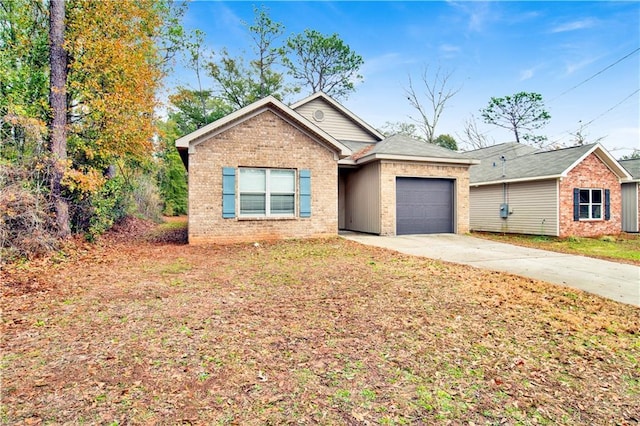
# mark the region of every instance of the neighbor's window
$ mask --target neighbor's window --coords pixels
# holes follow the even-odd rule
[[[602,219],[603,205],[603,193],[602,189],[579,189],[579,219]]]
[[[239,182],[240,216],[293,216],[295,212],[295,171],[288,169],[255,169],[241,168],[239,172]]]

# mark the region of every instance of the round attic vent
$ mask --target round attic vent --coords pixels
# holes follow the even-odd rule
[[[315,110],[313,114],[313,118],[317,121],[320,122],[324,120],[324,113],[322,110],[318,109],[319,110]]]

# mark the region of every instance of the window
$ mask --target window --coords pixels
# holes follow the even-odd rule
[[[295,216],[295,171],[288,169],[257,169],[241,168],[239,172],[239,190],[240,216]]]
[[[590,219],[602,219],[603,207],[603,193],[602,189],[579,189],[579,220]]]

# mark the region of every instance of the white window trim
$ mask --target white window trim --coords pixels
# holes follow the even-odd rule
[[[296,217],[297,211],[298,188],[297,185],[297,173],[296,169],[282,168],[271,168],[249,167],[240,167],[238,174],[238,198],[237,202],[238,208],[238,218],[291,218]],[[243,214],[242,212],[241,197],[243,193],[240,189],[241,181],[241,170],[265,170],[265,214]],[[293,172],[294,187],[294,191],[290,193],[294,196],[294,208],[292,213],[287,213],[271,214],[271,209],[270,174],[272,170],[281,170]],[[257,193],[255,192],[243,192],[246,194]],[[286,193],[278,192],[275,194],[288,194]]]
[[[605,191],[601,188],[579,188],[579,192],[584,190],[589,191],[589,203],[582,203],[578,198],[578,204],[579,211],[581,206],[589,206],[588,211],[589,217],[585,218],[579,217],[579,221],[603,221],[605,216],[605,211],[604,213],[605,205],[605,201],[604,199],[605,195]],[[602,201],[599,203],[592,203],[592,195],[594,191],[599,191],[601,195],[600,200]],[[600,217],[591,217],[592,213],[592,207],[598,205],[600,206]]]

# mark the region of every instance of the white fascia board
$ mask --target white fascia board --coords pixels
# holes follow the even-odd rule
[[[276,105],[280,102],[272,96],[268,96],[221,118],[176,140],[176,147],[183,148],[189,148],[191,142],[196,141],[204,136],[206,136],[229,123],[233,122],[244,116],[249,115],[250,111],[259,109],[270,102]]]
[[[574,162],[573,164],[563,171],[562,176],[566,177],[570,171],[583,161],[588,156],[593,153],[618,177],[619,181],[623,181],[627,179],[632,179],[632,176],[628,173],[624,167],[620,165],[616,159],[609,154],[607,150],[598,143],[595,143],[593,147]]]
[[[188,148],[190,152],[200,143],[209,137],[218,134],[239,123],[256,116],[265,111],[270,110],[275,113],[281,118],[308,135],[321,144],[331,146],[335,149],[339,150],[339,157],[347,157],[353,153],[348,147],[308,120],[272,96],[269,96],[263,99],[236,111],[189,134],[178,139],[175,143],[177,148]]]
[[[480,160],[470,159],[460,159],[437,157],[426,157],[402,155],[381,154],[376,153],[367,155],[355,161],[359,165],[378,160],[406,161],[421,162],[444,163],[450,164],[473,165],[480,164]]]
[[[492,181],[480,182],[470,182],[470,186],[476,187],[483,186],[499,184],[508,183],[528,182],[542,180],[559,179],[565,176],[561,175],[550,175],[548,176],[539,176],[524,178],[504,179]]]

